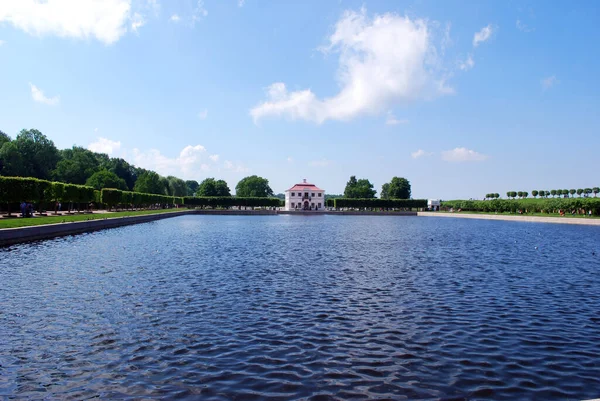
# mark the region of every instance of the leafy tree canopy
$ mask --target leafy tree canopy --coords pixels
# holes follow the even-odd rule
[[[126,182],[121,178],[119,178],[116,174],[105,169],[98,171],[88,178],[85,185],[94,187],[96,190],[100,190],[104,188],[114,188],[124,190],[128,190]]]
[[[60,160],[56,165],[56,167],[52,173],[54,179],[57,181],[82,185],[96,172],[100,170],[100,164],[96,156],[97,154],[87,149],[81,147],[73,146],[73,149],[65,149],[60,151]]]
[[[184,180],[178,178],[173,176],[167,176],[169,191],[169,195],[174,196],[181,197],[186,196],[188,191],[187,186]]]
[[[129,190],[133,190],[138,174],[138,169],[134,166],[130,164],[122,158],[107,158],[101,157],[107,155],[99,154],[95,154],[100,156],[99,159],[101,168],[103,168],[117,175],[117,176],[125,181]]]
[[[185,181],[187,188],[187,196],[194,196],[199,186],[199,184],[197,181],[193,180],[188,180],[186,181]]]
[[[165,179],[155,172],[146,170],[139,175],[134,187],[134,191],[138,192],[165,195],[165,185],[161,178]]]
[[[390,183],[385,184],[382,186],[381,199],[410,199],[411,195],[411,187],[410,182],[406,179],[402,177],[393,177]]]
[[[2,131],[0,131],[0,149],[4,143],[9,142],[11,141],[10,137]]]
[[[16,146],[23,160],[22,170],[17,174],[26,177],[33,177],[41,179],[49,179],[52,171],[55,167],[60,157],[58,151],[53,142],[39,131],[35,129],[23,130],[19,133],[13,142]]]
[[[243,197],[268,197],[273,196],[273,192],[268,184],[268,180],[264,178],[254,175],[247,177],[243,178],[236,186],[236,196]]]
[[[351,176],[346,186],[344,193],[344,198],[374,198],[376,193],[376,192],[373,188],[373,186],[368,179],[361,179],[357,180],[355,176]]]
[[[0,148],[0,175],[7,176],[23,176],[23,172],[25,171],[24,161],[22,156],[17,146],[14,142],[5,142]]]

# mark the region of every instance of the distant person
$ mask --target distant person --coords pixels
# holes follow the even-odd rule
[[[25,217],[26,211],[26,203],[23,201],[20,205],[21,213],[21,217]]]

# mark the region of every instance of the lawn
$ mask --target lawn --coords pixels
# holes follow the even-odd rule
[[[63,216],[60,215],[56,216],[50,214],[46,217],[41,217],[23,218],[19,217],[15,218],[0,218],[0,229],[52,224],[71,222],[92,220],[123,217],[136,216],[161,213],[170,213],[185,210],[183,209],[162,209],[158,210],[128,211],[105,213],[86,214]]]

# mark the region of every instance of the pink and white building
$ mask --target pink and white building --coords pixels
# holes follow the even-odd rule
[[[307,183],[305,178],[302,183],[297,184],[285,191],[285,210],[312,210],[314,211],[325,210],[325,191],[317,187],[313,184]]]

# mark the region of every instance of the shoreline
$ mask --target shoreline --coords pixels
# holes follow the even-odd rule
[[[579,225],[600,226],[600,219],[593,218],[559,217],[530,216],[524,215],[519,216],[513,215],[480,214],[461,213],[457,212],[453,213],[447,212],[418,212],[418,216],[429,217],[465,218],[470,219],[478,219],[491,220],[524,222],[564,224]]]

